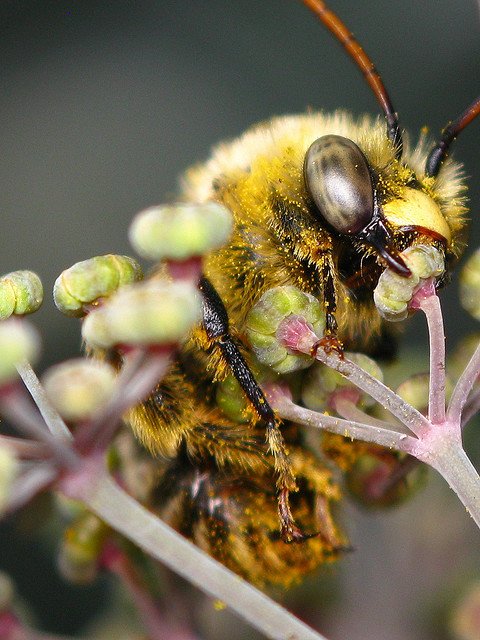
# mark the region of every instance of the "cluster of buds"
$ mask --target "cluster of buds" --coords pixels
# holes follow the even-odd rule
[[[101,460],[110,443],[124,413],[147,396],[166,372],[172,352],[201,318],[202,308],[201,297],[197,288],[202,256],[225,242],[232,228],[230,213],[216,202],[198,206],[186,205],[158,207],[142,212],[134,219],[130,234],[134,247],[142,257],[160,262],[151,275],[145,278],[140,264],[131,257],[119,255],[99,256],[77,263],[62,273],[55,282],[53,295],[56,306],[64,315],[82,318],[82,336],[88,348],[94,349],[101,355],[109,351],[116,354],[115,367],[105,359],[77,358],[54,366],[45,372],[40,387],[29,365],[38,359],[41,340],[36,330],[23,317],[39,309],[43,298],[43,287],[37,275],[29,271],[12,272],[0,279],[0,411],[18,431],[31,439],[0,436],[0,510],[8,512],[20,507],[36,493],[53,485],[68,495],[75,483],[70,482],[91,459]],[[77,551],[86,531],[92,532],[82,518],[69,529],[62,554],[62,567]],[[32,403],[18,377],[18,371],[41,411]],[[90,552],[96,546],[89,543]]]

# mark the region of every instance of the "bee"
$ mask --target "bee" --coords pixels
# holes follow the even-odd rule
[[[411,246],[434,246],[446,263],[437,285],[442,286],[465,247],[466,213],[465,182],[460,165],[448,157],[452,140],[480,113],[480,97],[445,128],[439,141],[431,146],[423,134],[415,146],[404,136],[398,117],[381,79],[364,50],[337,15],[320,0],[303,0],[345,49],[362,72],[384,115],[355,118],[342,110],[331,114],[319,112],[276,118],[252,128],[236,140],[218,145],[209,161],[186,172],[181,200],[194,203],[220,202],[232,212],[234,232],[226,246],[206,256],[199,286],[204,298],[204,318],[179,351],[167,375],[144,403],[130,412],[127,420],[140,441],[158,458],[157,481],[150,505],[169,523],[236,572],[254,582],[290,585],[321,563],[335,559],[347,543],[332,514],[341,493],[328,463],[307,449],[296,424],[280,424],[257,381],[279,376],[260,367],[247,337],[246,324],[251,311],[266,292],[280,286],[291,285],[319,300],[325,315],[324,345],[341,351],[345,348],[378,355],[392,344],[390,332],[374,304],[373,291],[386,268],[406,279],[412,275],[402,253]],[[241,410],[235,413],[220,401],[223,393],[240,402]],[[281,380],[292,387],[301,383],[301,371]]]

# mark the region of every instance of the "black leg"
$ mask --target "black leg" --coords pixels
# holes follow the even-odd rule
[[[203,295],[203,323],[208,338],[212,345],[219,348],[223,357],[258,416],[266,425],[266,436],[269,449],[273,456],[277,478],[279,509],[282,537],[286,542],[299,542],[310,536],[303,533],[295,523],[289,505],[289,493],[298,489],[285,448],[285,442],[274,413],[235,342],[229,332],[228,314],[222,301],[216,290],[207,278],[202,276],[199,283],[199,287]]]

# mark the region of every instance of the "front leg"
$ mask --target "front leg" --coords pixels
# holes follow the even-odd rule
[[[282,538],[287,542],[300,542],[311,536],[302,532],[296,524],[292,515],[289,503],[289,493],[298,490],[296,482],[286,450],[284,439],[279,427],[279,423],[273,411],[229,331],[229,324],[227,311],[219,295],[211,283],[206,277],[202,276],[199,283],[199,288],[203,295],[203,322],[206,334],[212,346],[219,349],[223,357],[257,415],[266,425],[266,437],[269,449],[274,458],[275,473],[277,477],[278,505]]]

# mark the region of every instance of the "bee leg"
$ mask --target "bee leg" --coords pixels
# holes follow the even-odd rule
[[[287,542],[300,542],[312,536],[303,532],[295,523],[289,504],[289,493],[298,490],[296,482],[286,450],[285,442],[274,413],[239,349],[229,332],[228,314],[222,301],[216,290],[207,278],[202,276],[199,283],[199,288],[203,295],[203,324],[209,340],[221,350],[223,356],[229,367],[258,416],[266,425],[266,437],[269,449],[273,456],[278,488],[278,507],[282,539]]]
[[[320,346],[328,353],[335,351],[343,358],[343,345],[337,336],[337,324],[335,315],[337,304],[337,299],[333,275],[333,263],[330,251],[328,251],[323,258],[321,266],[321,277],[323,285],[323,298],[326,317],[326,326],[324,335],[312,348],[311,354],[314,358]]]

